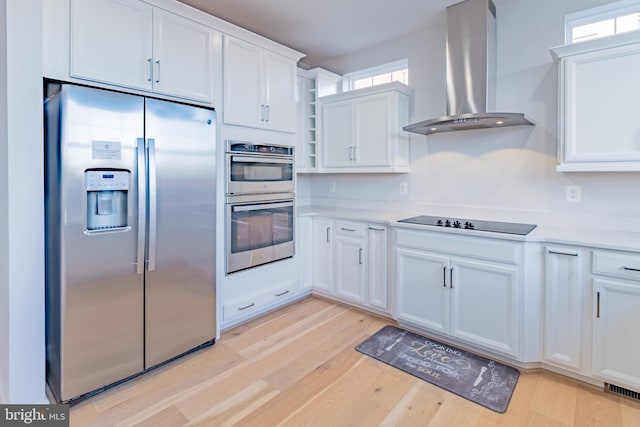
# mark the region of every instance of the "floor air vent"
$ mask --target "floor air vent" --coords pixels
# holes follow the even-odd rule
[[[640,401],[640,393],[618,386],[613,384],[605,383],[605,392],[613,393],[614,394],[631,399],[638,401]]]

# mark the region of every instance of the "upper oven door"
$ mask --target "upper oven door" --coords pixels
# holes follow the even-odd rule
[[[226,194],[274,193],[279,192],[293,192],[295,188],[294,182],[293,157],[264,156],[260,155],[246,155],[227,153],[227,167]]]

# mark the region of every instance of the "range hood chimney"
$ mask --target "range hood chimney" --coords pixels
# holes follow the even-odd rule
[[[466,0],[446,8],[447,26],[446,55],[446,89],[447,95],[446,116],[423,121],[405,126],[402,130],[426,135],[442,132],[535,124],[521,113],[501,113],[495,112],[496,50],[496,10],[492,0]]]

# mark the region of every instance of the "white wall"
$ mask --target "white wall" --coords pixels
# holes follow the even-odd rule
[[[411,134],[411,173],[407,175],[315,175],[310,178],[312,200],[316,203],[362,206],[364,201],[371,201],[371,206],[390,207],[406,211],[450,215],[462,212],[495,218],[523,219],[552,224],[600,225],[615,228],[640,227],[640,190],[638,173],[559,173],[555,171],[557,143],[557,65],[553,62],[548,48],[564,43],[564,14],[605,4],[608,0],[542,0],[534,2],[526,0],[497,0],[498,65],[497,70],[497,110],[526,113],[537,126],[436,134],[428,137]],[[409,83],[415,89],[412,122],[445,115],[445,14],[443,10],[438,24],[383,45],[351,55],[332,59],[317,65],[339,73],[346,73],[403,58],[409,58]],[[580,185],[582,189],[582,204],[565,203],[565,185]],[[409,185],[409,196],[399,196],[399,184],[405,180]],[[329,182],[337,182],[337,193],[329,193]]]
[[[2,180],[0,187],[0,228],[2,264],[0,271],[2,289],[0,295],[0,398],[3,403],[45,403],[44,288],[44,223],[42,100],[42,0],[0,0],[0,15],[3,34],[0,38],[1,78],[0,89],[5,96],[2,101],[7,103],[0,108],[0,129]]]

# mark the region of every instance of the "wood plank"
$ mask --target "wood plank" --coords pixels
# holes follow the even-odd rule
[[[195,426],[323,426],[332,425],[431,426],[476,426],[480,427],[509,426],[606,426],[640,427],[640,403],[609,394],[571,379],[543,371],[522,372],[506,414],[499,414],[357,352],[354,347],[390,321],[329,300],[311,297],[226,331],[214,346],[197,352],[71,407],[70,416],[72,426],[144,426],[148,425]]]

